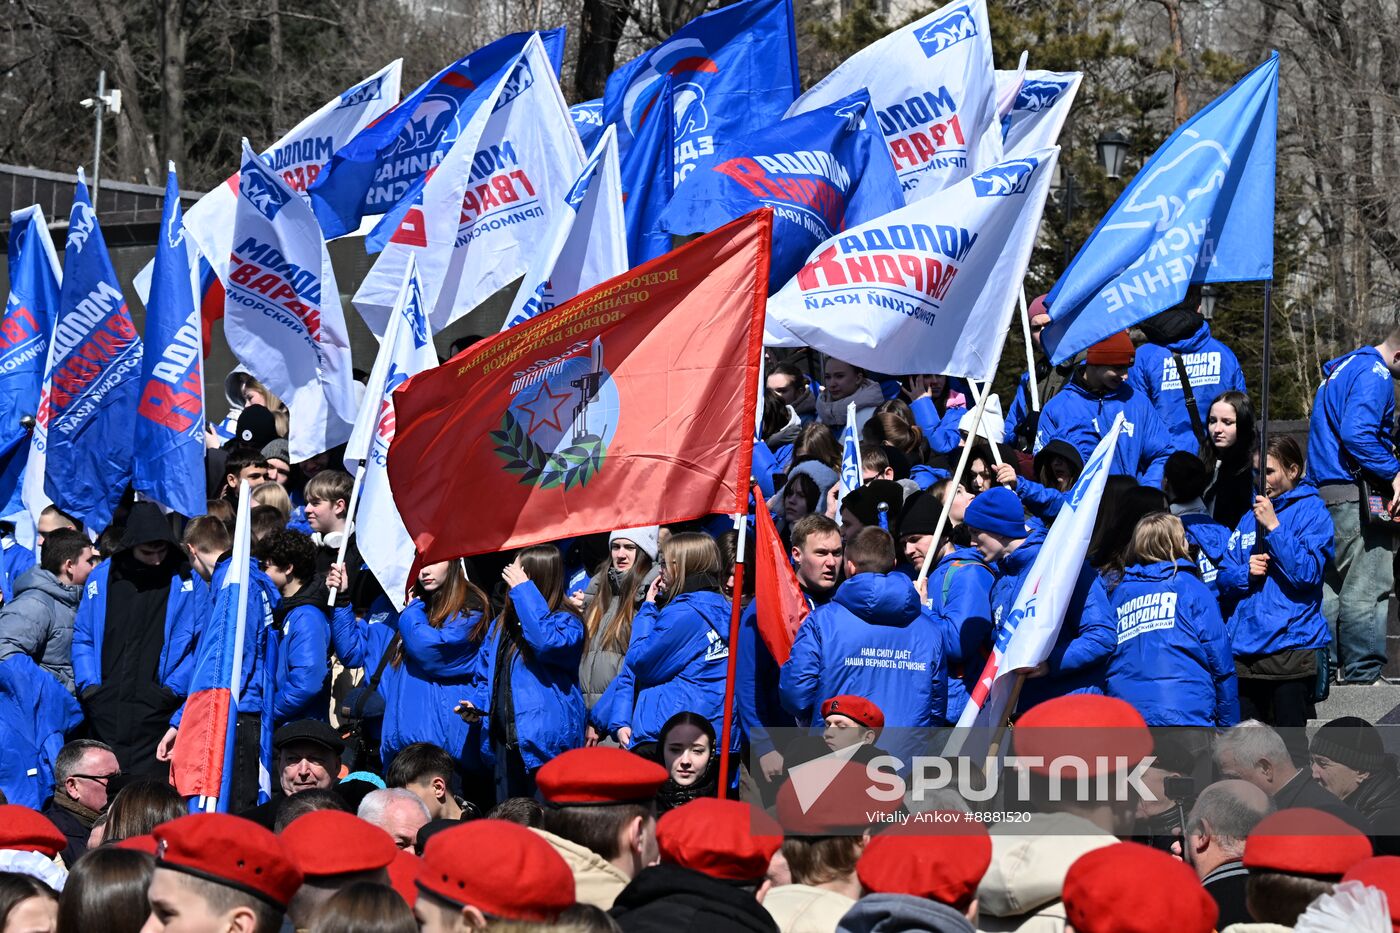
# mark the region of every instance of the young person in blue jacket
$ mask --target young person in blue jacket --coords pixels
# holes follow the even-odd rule
[[[1035,454],[1033,461],[1034,480],[1019,476],[1013,463],[1005,463],[995,468],[996,482],[1015,491],[1029,516],[1042,527],[1048,527],[1058,514],[1065,497],[1082,473],[1084,462],[1078,450],[1066,441],[1055,439],[1050,441]]]
[[[1116,645],[1116,626],[1100,576],[1086,563],[1082,567],[1056,641],[1045,664],[1027,676],[1020,694],[1018,709],[1024,711],[1043,701],[1072,693],[1103,693],[1108,663]],[[1020,501],[1011,490],[998,486],[977,496],[965,511],[965,521],[983,558],[992,565],[997,575],[991,593],[994,633],[1007,625],[1021,590],[1046,538],[1044,530],[1027,528]]]
[[[1239,721],[1239,703],[1231,644],[1214,594],[1201,580],[1189,553],[1185,529],[1179,519],[1167,513],[1153,513],[1141,519],[1135,528],[1125,573],[1109,595],[1117,621],[1117,647],[1109,661],[1106,694],[1132,703],[1150,726],[1188,726],[1231,727]]]
[[[1086,364],[1077,371],[1070,383],[1045,404],[1039,419],[1035,448],[1037,453],[1053,439],[1065,440],[1078,450],[1085,463],[1094,449],[1111,428],[1118,413],[1123,412],[1126,423],[1114,454],[1110,473],[1136,477],[1142,485],[1160,486],[1166,458],[1176,449],[1170,432],[1148,399],[1126,382],[1135,357],[1134,344],[1125,332],[1119,332],[1090,347],[1086,354]]]
[[[463,702],[461,712],[468,722],[481,718],[483,707],[488,724],[485,733],[495,765],[497,799],[535,795],[534,775],[541,766],[564,751],[584,745],[586,707],[578,680],[584,640],[584,623],[564,595],[563,556],[554,544],[524,548],[501,574],[510,592],[498,618],[480,617],[470,638],[481,645],[477,663],[484,691],[485,708],[473,699]]]
[[[74,680],[93,736],[112,747],[125,772],[164,779],[169,769],[157,759],[156,750],[189,689],[198,634],[207,623],[212,604],[204,580],[192,570],[166,519],[153,502],[137,502],[131,510],[121,548],[89,575],[75,616],[72,650]]]
[[[950,454],[963,443],[959,427],[960,418],[967,413],[967,399],[963,393],[955,390],[948,377],[940,374],[909,375],[911,400],[910,409],[916,425],[922,432],[931,450],[939,454]]]
[[[944,725],[947,721],[947,670],[944,658],[942,634],[932,618],[923,613],[918,594],[908,576],[895,571],[895,544],[889,533],[877,527],[865,527],[847,542],[843,558],[846,577],[829,603],[814,610],[800,628],[779,679],[783,706],[804,726],[823,727],[820,705],[829,697],[848,694],[865,697],[885,711],[887,725],[905,728]]]
[[[461,561],[442,561],[420,568],[411,599],[402,612],[357,618],[345,589],[348,579],[344,565],[332,566],[325,583],[340,593],[331,624],[333,650],[345,666],[365,668],[366,682],[382,669],[376,689],[384,704],[379,748],[386,768],[400,750],[416,742],[428,742],[447,750],[465,771],[482,769],[479,755],[481,724],[469,726],[453,709],[465,697],[482,696],[477,660],[480,643],[471,639],[472,630],[490,609],[488,597],[468,580]],[[484,697],[477,708],[489,708]]]
[[[721,733],[729,649],[728,636],[731,607],[721,590],[724,570],[718,544],[706,534],[689,532],[674,535],[661,547],[661,574],[649,589],[644,604],[634,618],[631,642],[621,671],[595,707],[594,716],[623,747],[630,748],[658,741],[665,722],[675,713],[688,710],[705,716]]]
[[[1171,513],[1181,519],[1192,558],[1196,564],[1202,580],[1214,595],[1219,596],[1218,569],[1224,558],[1232,530],[1213,519],[1201,498],[1210,478],[1209,468],[1196,456],[1179,450],[1169,458],[1165,471],[1163,489],[1169,500]]]
[[[274,726],[305,719],[326,720],[329,712],[330,690],[328,591],[324,577],[316,572],[317,548],[307,534],[284,529],[272,533],[259,542],[258,554],[266,575],[278,588],[282,598],[273,615],[278,635],[278,649],[273,710]]]
[[[1218,579],[1222,596],[1232,606],[1227,623],[1236,661],[1242,717],[1261,720],[1274,726],[1303,727],[1313,715],[1320,649],[1325,649],[1331,640],[1322,609],[1325,569],[1334,552],[1332,519],[1316,487],[1303,480],[1303,454],[1294,438],[1281,435],[1269,438],[1264,479],[1268,496],[1259,496],[1232,535]]]

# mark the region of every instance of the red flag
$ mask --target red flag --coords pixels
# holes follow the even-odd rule
[[[810,610],[777,530],[760,491],[755,486],[755,537],[756,541],[755,590],[757,631],[775,661],[780,665],[787,662],[797,632]]]
[[[770,248],[771,212],[765,208],[607,282],[538,317],[475,344],[450,362],[409,379],[394,395],[396,430],[388,457],[388,472],[398,510],[424,564],[625,527],[681,521],[746,510]]]

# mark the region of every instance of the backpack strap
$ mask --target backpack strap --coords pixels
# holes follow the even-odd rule
[[[1183,392],[1184,401],[1193,432],[1198,444],[1198,449],[1204,449],[1206,437],[1204,427],[1196,399],[1182,355],[1174,350],[1171,353],[1176,366]]]

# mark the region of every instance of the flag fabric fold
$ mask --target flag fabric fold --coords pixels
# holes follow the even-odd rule
[[[1005,158],[1016,158],[1036,150],[1055,146],[1082,81],[1082,73],[1029,70],[1022,72],[996,71],[998,89],[1009,91],[1012,84],[1017,87],[1010,110],[1003,115],[1001,122]]]
[[[774,660],[780,665],[787,662],[797,632],[810,610],[774,522],[762,498],[755,491],[755,594],[757,631]]]
[[[1176,130],[1138,172],[1100,222],[1050,292],[1046,304],[1051,321],[1042,333],[1042,343],[1056,365],[1113,333],[1119,332],[1183,301],[1191,284],[1272,279],[1278,99],[1278,56],[1276,52]]]
[[[206,501],[202,325],[197,297],[198,258],[185,232],[174,165],[168,171],[164,208],[146,317],[145,346],[136,419],[133,487],[138,493],[188,518],[205,513]]]
[[[675,121],[656,117],[672,112],[672,84],[666,80],[658,91],[657,106],[621,157],[620,172],[623,192],[629,260],[636,266],[664,254],[671,249],[671,236],[660,229],[660,220],[669,203],[675,188]]]
[[[389,477],[400,513],[424,563],[556,540],[561,519],[577,535],[746,510],[772,214],[759,211],[597,287],[519,326],[472,346],[450,362],[413,378],[395,394],[396,431],[388,457]],[[473,521],[454,519],[464,501],[473,503]]]
[[[934,372],[981,381],[991,380],[1035,240],[1058,149],[1049,149],[999,164],[945,188],[935,201],[912,204],[836,235],[817,246],[797,275],[769,300],[766,344],[777,346],[806,345],[874,372]]]

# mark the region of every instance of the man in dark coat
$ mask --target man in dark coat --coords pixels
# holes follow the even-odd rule
[[[1210,785],[1201,792],[1187,819],[1182,856],[1195,871],[1205,890],[1215,901],[1219,909],[1218,929],[1234,924],[1252,921],[1246,906],[1246,885],[1248,873],[1242,861],[1246,839],[1261,819],[1274,810],[1269,797],[1255,785],[1243,780],[1225,780]]]
[[[111,781],[121,774],[117,758],[110,747],[94,740],[75,740],[64,745],[55,759],[54,794],[41,810],[67,838],[69,842],[61,854],[66,865],[71,869],[88,849],[88,840],[93,826],[110,801]]]
[[[1324,724],[1315,735],[1310,746],[1312,763],[1311,775],[1316,782],[1346,805],[1353,808],[1369,821],[1373,829],[1373,840],[1379,854],[1400,855],[1400,777],[1395,758],[1387,754],[1379,732],[1372,724],[1358,717],[1343,717]]]

